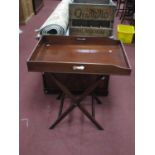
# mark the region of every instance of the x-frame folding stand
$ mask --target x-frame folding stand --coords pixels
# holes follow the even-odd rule
[[[95,114],[94,99],[96,99],[100,104],[100,102],[93,93],[92,98],[92,116],[86,109],[85,110],[81,104],[81,101],[87,96],[92,93],[95,88],[96,88],[99,83],[104,77],[103,75],[98,77],[94,83],[90,86],[78,97],[74,96],[65,85],[60,82],[55,76],[54,74],[51,74],[51,78],[55,83],[61,90],[63,92],[60,98],[61,100],[60,108],[59,110],[58,117],[54,123],[50,126],[50,129],[52,129],[66,116],[76,107],[78,107],[92,122],[99,130],[103,130],[102,126],[95,120]],[[63,105],[65,96],[67,96],[71,99],[71,103],[72,103],[68,109],[62,113]]]

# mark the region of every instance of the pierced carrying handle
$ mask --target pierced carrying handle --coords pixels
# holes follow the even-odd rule
[[[85,68],[85,66],[81,65],[79,66],[75,65],[71,68],[74,70],[84,70]]]

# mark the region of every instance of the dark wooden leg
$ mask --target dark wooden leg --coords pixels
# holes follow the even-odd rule
[[[92,93],[92,115],[95,119],[95,108],[94,105],[95,107],[94,102],[94,95]]]
[[[95,95],[94,98],[97,102],[98,104],[102,104],[102,103],[99,98]]]
[[[88,116],[86,117],[93,122],[99,130],[104,130],[100,124],[86,111],[80,104],[77,105],[81,111],[86,115],[84,116]]]
[[[64,93],[61,97],[60,107],[58,115],[58,117],[60,117],[62,113],[63,107],[65,97]]]
[[[51,74],[51,77],[52,79],[62,91],[62,92],[70,98],[71,98],[72,102],[72,105],[61,115],[57,119],[51,126],[50,129],[53,129],[63,118],[77,106],[91,121],[95,124],[98,129],[103,130],[103,129],[94,118],[90,115],[88,111],[83,108],[80,104],[81,101],[89,94],[95,89],[102,79],[103,76],[99,76],[99,77],[96,81],[95,83],[94,83],[89,87],[85,90],[83,94],[78,97],[80,98],[76,98],[61,82],[57,80],[53,74]],[[62,101],[63,103],[63,100]]]
[[[56,99],[59,100],[61,99],[63,93],[61,93],[63,92],[59,93]]]
[[[56,85],[57,83],[57,85],[62,91],[65,95],[69,97],[73,100],[75,100],[75,98],[73,94],[60,82],[60,80],[59,82],[53,74],[50,74],[51,78],[55,83]]]
[[[100,77],[96,79],[96,82],[86,89],[82,95],[78,98],[76,102],[77,104],[77,105],[82,112],[94,123],[99,130],[104,130],[98,123],[87,111],[87,110],[84,109],[80,103],[83,99],[95,89],[100,82],[102,80],[103,76],[98,76]]]
[[[82,95],[81,94],[77,100],[79,102],[80,102],[89,94],[94,91],[94,90],[102,80],[102,77],[104,76],[99,76],[96,80],[96,82],[94,83],[86,89]]]
[[[77,105],[72,105],[59,117],[58,117],[56,121],[51,125],[49,129],[53,129],[60,121],[64,119],[67,114],[73,110],[76,106]]]

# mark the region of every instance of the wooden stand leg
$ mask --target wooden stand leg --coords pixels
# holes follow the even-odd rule
[[[86,117],[91,120],[96,126],[99,130],[104,130],[100,124],[86,111],[79,103],[78,105],[79,109],[86,115],[84,116],[88,116]]]
[[[60,121],[64,119],[67,114],[73,110],[76,106],[75,105],[71,105],[60,117],[58,117],[56,121],[51,125],[49,129],[53,129]]]
[[[60,100],[62,96],[62,92],[60,93],[59,93],[56,99],[59,100]]]
[[[81,104],[80,104],[83,99],[87,96],[95,89],[102,79],[103,76],[101,76],[97,79],[95,83],[94,83],[84,91],[84,93],[77,98],[64,86],[66,85],[64,85],[58,80],[56,78],[52,73],[51,76],[52,79],[62,91],[62,92],[72,100],[72,105],[62,114],[61,115],[63,106],[64,99],[62,97],[61,102],[61,104],[59,114],[59,116],[55,122],[51,125],[50,129],[52,129],[68,114],[77,106],[87,117],[89,119],[94,123],[99,130],[103,130],[103,129],[100,125],[94,118],[95,114],[94,107],[94,103],[91,104],[93,104],[92,107],[92,115],[90,114],[89,113],[86,109],[83,108]]]
[[[99,98],[95,95],[94,98],[97,102],[98,104],[102,104],[102,103]]]
[[[64,93],[61,97],[60,107],[58,115],[58,117],[60,117],[62,113],[64,102],[65,96]]]
[[[94,105],[95,107],[94,102],[94,95],[92,95],[92,115],[95,119],[95,108]]]

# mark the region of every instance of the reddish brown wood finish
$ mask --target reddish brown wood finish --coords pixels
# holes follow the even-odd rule
[[[42,72],[65,73],[89,74],[115,74],[126,75],[130,74],[131,70],[128,59],[123,46],[120,41],[102,37],[85,37],[65,36],[44,36],[39,42],[32,53],[27,62],[28,70],[31,71]]]

